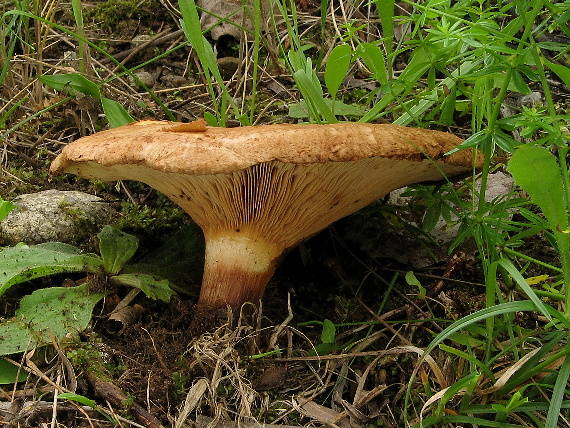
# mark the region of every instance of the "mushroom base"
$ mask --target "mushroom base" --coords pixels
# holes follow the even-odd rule
[[[203,306],[218,307],[229,305],[234,308],[238,308],[246,301],[255,302],[259,301],[263,295],[266,285],[273,274],[284,249],[274,244],[238,233],[212,236],[205,232],[206,245],[204,273],[198,305]]]

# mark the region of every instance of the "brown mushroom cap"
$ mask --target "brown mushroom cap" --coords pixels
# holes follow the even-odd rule
[[[337,220],[384,196],[390,191],[415,182],[441,179],[443,175],[453,175],[467,171],[474,166],[470,151],[462,151],[448,157],[442,155],[456,146],[463,140],[449,133],[381,124],[345,123],[325,125],[274,125],[234,128],[206,127],[201,121],[188,124],[154,121],[141,121],[79,139],[64,148],[51,167],[53,173],[68,172],[84,177],[108,180],[126,179],[142,181],[162,192],[186,211],[203,229],[206,240],[206,260],[200,303],[217,306],[227,304],[234,306],[259,299],[283,252]]]

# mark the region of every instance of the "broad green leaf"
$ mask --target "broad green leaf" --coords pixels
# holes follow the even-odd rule
[[[394,33],[394,12],[395,0],[375,0],[377,11],[380,19],[384,44],[386,48],[386,52],[390,55],[393,51]]]
[[[513,69],[511,79],[509,83],[509,89],[516,92],[523,94],[530,94],[531,91],[524,79],[519,71]]]
[[[324,74],[325,83],[332,98],[336,98],[337,93],[348,72],[352,55],[352,50],[350,46],[346,44],[337,45],[331,52],[327,61]]]
[[[130,123],[135,121],[132,117],[122,105],[116,101],[108,98],[102,97],[101,102],[104,113],[111,127],[116,127]]]
[[[220,126],[219,122],[216,116],[211,113],[212,112],[205,111],[203,114],[204,119],[209,126]]]
[[[545,65],[561,79],[567,87],[570,87],[570,68],[564,65],[553,63],[545,59],[544,58]]]
[[[417,287],[418,289],[420,299],[424,299],[426,295],[426,289],[425,289],[412,271],[408,271],[405,275],[405,279],[408,285],[412,285]]]
[[[380,48],[372,43],[360,43],[356,51],[373,74],[374,78],[382,85],[387,85],[388,81],[388,76],[384,57]]]
[[[290,50],[288,53],[289,62],[293,71],[293,77],[297,86],[300,91],[302,96],[305,101],[312,120],[320,123],[322,122],[333,123],[337,122],[332,110],[325,101],[323,97],[323,91],[318,77],[312,67],[312,62],[310,58],[306,58],[301,51]]]
[[[203,235],[199,227],[194,224],[188,224],[166,238],[163,243],[154,248],[135,263],[130,263],[122,269],[121,273],[144,273],[167,279],[171,282],[171,286],[177,291],[188,293],[188,289],[182,286],[200,282],[204,260],[204,244]]]
[[[12,202],[4,200],[0,197],[0,221],[6,217],[9,213],[15,206]]]
[[[213,50],[211,45],[202,33],[200,20],[197,9],[196,4],[194,0],[178,0],[180,11],[182,16],[181,25],[187,39],[196,52],[201,65],[206,73],[212,73],[218,82],[223,82]]]
[[[334,115],[345,116],[360,116],[366,112],[365,108],[363,106],[355,104],[346,104],[340,101],[334,101],[327,98],[323,98],[323,102],[333,110]],[[304,99],[300,101],[301,102],[289,105],[288,116],[292,118],[309,118],[309,110]]]
[[[28,378],[28,373],[24,370],[19,368],[13,364],[0,358],[0,384],[12,384],[18,382],[24,381]]]
[[[179,0],[178,2],[180,11],[182,16],[181,25],[186,37],[196,52],[202,63],[205,56],[204,52],[203,39],[199,15],[194,0]]]
[[[65,272],[76,272],[85,271],[96,272],[102,265],[102,260],[95,255],[81,253],[79,249],[71,245],[60,243],[45,243],[31,246],[25,245],[20,245],[3,249],[0,253],[0,296],[13,285],[37,278]]]
[[[105,226],[98,235],[99,241],[99,247],[105,270],[111,274],[118,274],[126,262],[132,258],[138,248],[138,238],[132,235],[123,232],[110,226]]]
[[[404,95],[417,87],[417,82],[431,66],[432,62],[432,58],[425,47],[420,46],[412,52],[410,61],[406,67],[390,87],[390,91],[361,118],[358,122],[368,122],[375,119],[383,110],[399,96]],[[431,100],[429,103],[433,103]]]
[[[337,349],[336,340],[336,326],[331,320],[325,319],[322,324],[322,330],[320,339],[321,343],[315,345],[313,350],[308,355],[324,355],[329,354]]]
[[[82,75],[77,73],[71,73],[69,74],[45,75],[40,76],[39,80],[47,86],[57,90],[62,91],[70,95],[74,96],[80,93],[97,98],[101,97],[99,86]]]
[[[336,340],[336,328],[335,324],[331,321],[327,319],[326,318],[323,322],[323,326],[321,335],[321,339],[320,337],[322,343],[334,343]]]
[[[322,95],[322,89],[318,86],[315,85],[313,79],[303,70],[299,70],[293,74],[294,79],[310,109],[314,120],[320,120],[321,118],[328,123],[336,123],[337,121],[331,108],[327,104]]]
[[[305,68],[306,59],[302,52],[296,51],[292,49],[287,54],[290,65],[294,72]]]
[[[208,67],[210,71],[214,76],[218,82],[224,82],[220,72],[215,54],[212,46],[208,40],[203,36],[202,37],[203,41],[202,42],[204,50],[205,60]]]
[[[536,146],[525,145],[517,148],[508,164],[508,170],[513,176],[517,184],[528,193],[533,203],[539,206],[547,219],[553,231],[568,229],[568,219],[566,213],[562,179],[558,163],[554,155],[544,148]]]
[[[134,274],[122,274],[111,277],[112,281],[125,285],[138,288],[148,297],[155,300],[161,300],[165,302],[169,302],[171,297],[175,292],[170,287],[169,281],[165,279],[158,279],[152,275],[132,273]]]
[[[0,323],[0,355],[8,355],[51,343],[54,338],[59,339],[70,333],[77,333],[84,330],[90,321],[92,311],[96,303],[103,297],[103,293],[91,293],[89,290],[90,282],[77,287],[56,287],[37,290],[21,299],[20,306],[13,318]]]

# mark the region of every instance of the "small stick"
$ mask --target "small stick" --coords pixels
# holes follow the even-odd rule
[[[97,396],[102,399],[107,401],[113,405],[119,407],[123,408],[128,401],[129,403],[129,398],[124,392],[111,382],[101,380],[91,374],[87,374],[87,378]],[[136,421],[148,428],[163,428],[163,426],[157,418],[152,415],[140,405],[136,403],[134,403],[128,407]]]

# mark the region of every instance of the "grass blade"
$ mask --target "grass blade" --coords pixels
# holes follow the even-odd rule
[[[536,306],[548,320],[552,321],[549,311],[529,285],[518,270],[508,259],[503,259],[498,261],[498,262],[511,276],[517,283],[529,298]]]
[[[83,38],[79,40],[79,56],[80,60],[79,65],[80,72],[85,74],[88,70],[89,57],[88,46],[85,41],[87,38],[84,27],[83,14],[81,2],[80,0],[72,0],[71,3],[76,26],[76,32]]]
[[[570,356],[567,356],[558,374],[552,394],[546,422],[545,428],[556,428],[558,419],[560,414],[561,405],[568,385],[568,380],[570,376]]]
[[[393,21],[394,15],[394,8],[395,4],[394,0],[375,0],[376,6],[380,20],[382,29],[382,33],[385,47],[388,58],[389,63],[393,62],[391,57],[393,51],[394,33],[394,25]]]

